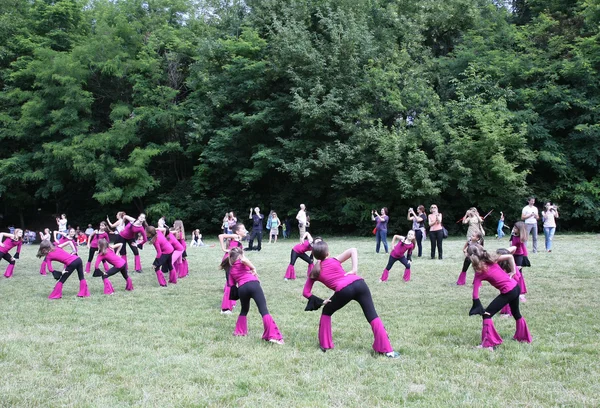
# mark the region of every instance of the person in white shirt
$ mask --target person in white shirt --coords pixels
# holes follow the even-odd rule
[[[300,204],[300,209],[296,217],[298,221],[299,232],[300,236],[300,242],[302,243],[303,238],[306,232],[307,220],[306,208],[304,204]]]
[[[524,221],[528,235],[532,237],[533,249],[533,253],[537,253],[537,245],[538,225],[539,216],[538,209],[535,205],[535,198],[531,196],[528,200],[528,205],[523,208],[521,218]]]
[[[544,233],[545,235],[545,247],[547,252],[552,252],[552,243],[554,235],[556,228],[556,219],[559,218],[558,207],[550,202],[545,203],[545,211],[542,211]]]
[[[88,224],[88,226],[86,230],[85,229],[85,233],[88,237],[95,231],[91,224]]]

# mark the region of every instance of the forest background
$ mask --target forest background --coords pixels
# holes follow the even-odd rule
[[[0,226],[53,226],[53,216],[66,212],[72,225],[97,222],[121,209],[133,214],[144,211],[153,219],[163,214],[209,230],[218,230],[224,213],[232,209],[244,220],[251,205],[295,216],[299,203],[305,203],[318,230],[367,233],[372,227],[369,210],[390,207],[393,228],[405,229],[407,208],[437,203],[449,228],[473,205],[483,213],[495,209],[495,220],[501,209],[514,221],[529,194],[560,204],[562,230],[595,230],[600,219],[600,103],[600,0],[537,0],[523,1],[453,0],[326,0],[302,1],[272,0],[0,0]]]

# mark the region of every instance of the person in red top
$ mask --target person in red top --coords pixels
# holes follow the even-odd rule
[[[128,275],[126,262],[116,254],[120,249],[121,243],[111,246],[106,238],[102,238],[97,241],[98,249],[98,254],[95,265],[94,277],[102,276],[104,286],[104,294],[111,294],[115,292],[109,278],[117,273],[121,273],[126,282],[126,290],[130,291],[134,290],[131,278]],[[108,263],[113,266],[104,273],[99,270],[99,266],[101,262],[105,264]]]
[[[15,229],[13,234],[7,233],[0,233],[0,258],[6,260],[9,264],[5,272],[4,276],[7,278],[11,278],[13,274],[15,264],[17,259],[19,259],[23,241],[23,229]],[[9,254],[10,249],[17,247],[14,257]]]
[[[332,339],[331,316],[337,311],[353,300],[359,303],[367,320],[372,328],[374,336],[373,350],[391,358],[396,358],[400,355],[393,350],[384,326],[375,309],[370,291],[367,285],[361,277],[357,276],[358,258],[356,248],[348,249],[336,257],[330,258],[328,246],[324,240],[313,244],[312,254],[317,261],[306,281],[303,292],[303,296],[310,300],[305,310],[314,310],[324,305],[320,321],[318,336],[321,350],[325,351],[335,347]],[[317,280],[335,292],[330,298],[323,301],[312,294],[312,287]],[[341,264],[351,258],[352,270],[346,273]]]
[[[403,278],[407,283],[410,279],[411,271],[411,262],[412,252],[414,249],[416,244],[415,233],[412,229],[407,233],[406,237],[398,235],[394,235],[392,242],[393,249],[389,257],[388,263],[381,276],[380,282],[385,282],[388,280],[389,272],[395,262],[400,261],[405,266],[405,270]],[[397,246],[394,242],[398,242]]]
[[[149,240],[155,247],[157,255],[153,264],[156,275],[160,286],[166,287],[167,283],[164,277],[164,273],[169,273],[170,278],[175,274],[172,263],[172,255],[175,250],[162,233],[152,226],[148,226],[145,231]]]
[[[319,237],[315,237],[314,241],[313,239],[309,232],[305,232],[302,238],[302,243],[297,244],[293,247],[291,251],[290,262],[287,268],[285,273],[284,280],[296,280],[295,263],[298,258],[302,259],[304,261],[308,264],[307,275],[310,274],[314,264],[312,255],[308,256],[305,252],[311,251],[313,242],[323,240]]]
[[[49,299],[58,299],[62,298],[62,293],[63,285],[73,272],[77,270],[78,275],[80,282],[80,288],[77,297],[89,297],[90,293],[84,276],[82,260],[75,254],[71,254],[65,251],[61,248],[53,245],[50,241],[45,240],[41,242],[37,255],[38,258],[44,258],[48,268],[58,282],[49,296]],[[62,272],[54,271],[52,267],[52,260],[63,264],[65,268]]]
[[[513,256],[509,254],[492,257],[480,244],[471,244],[467,249],[467,253],[471,260],[475,273],[473,284],[473,306],[468,315],[480,314],[483,318],[482,339],[480,347],[492,349],[503,343],[502,339],[495,329],[492,317],[508,304],[516,323],[516,331],[513,337],[517,341],[530,343],[532,338],[525,320],[520,313],[519,306],[519,298],[520,288],[513,276],[516,272],[516,267]],[[479,299],[479,290],[483,281],[487,281],[501,292],[484,310]],[[511,273],[507,274],[497,263],[505,261],[509,262]]]
[[[228,274],[228,283],[231,288],[237,285],[238,296],[240,300],[241,306],[240,314],[237,320],[234,332],[234,336],[246,336],[248,333],[247,320],[250,304],[250,299],[254,300],[262,317],[264,329],[262,339],[277,344],[283,345],[284,343],[282,336],[275,322],[269,313],[265,297],[255,268],[251,262],[244,255],[243,248],[237,247],[229,250],[229,256],[221,262],[221,266]]]

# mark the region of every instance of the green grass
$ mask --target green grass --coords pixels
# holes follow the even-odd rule
[[[238,309],[230,316],[219,314],[224,277],[217,267],[223,253],[217,248],[189,248],[190,276],[167,288],[159,288],[150,267],[155,251],[147,246],[142,257],[145,273],[133,275],[135,292],[125,292],[121,276],[112,277],[116,295],[103,296],[101,280],[87,275],[92,297],[77,299],[78,279],[72,276],[65,285],[62,300],[50,301],[47,297],[55,283],[51,276],[41,277],[34,246],[24,248],[13,278],[0,280],[0,406],[148,407],[227,406],[453,406],[494,407],[517,406],[600,406],[600,327],[596,310],[600,300],[598,271],[599,239],[595,235],[555,236],[555,251],[530,255],[533,266],[525,271],[529,293],[522,309],[534,338],[532,345],[513,342],[514,320],[495,317],[496,328],[506,342],[494,352],[476,349],[481,333],[481,318],[467,316],[471,303],[471,286],[458,287],[454,285],[462,264],[462,239],[444,241],[444,261],[414,258],[411,283],[403,283],[401,265],[397,262],[386,285],[377,282],[388,256],[374,253],[374,240],[349,237],[332,238],[329,243],[333,255],[352,245],[359,249],[359,273],[369,285],[378,311],[401,358],[393,361],[373,354],[372,333],[357,303],[351,303],[333,316],[334,350],[323,353],[318,349],[317,331],[320,312],[304,312],[303,280],[282,281],[294,240],[283,240],[248,255],[258,269],[271,313],[287,342],[283,347],[261,341],[262,321],[253,303],[248,318],[250,335],[241,339],[232,336]],[[486,283],[481,292],[484,305],[498,293]],[[297,276],[303,277],[307,265],[298,259]],[[314,293],[328,297],[329,291],[317,283]],[[501,246],[492,238],[487,241],[488,249]]]

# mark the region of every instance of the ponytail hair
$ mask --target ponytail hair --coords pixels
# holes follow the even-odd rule
[[[480,245],[475,243],[468,246],[467,250],[467,254],[471,261],[476,272],[484,272],[487,270],[488,266],[492,265],[495,261],[484,248]]]
[[[519,231],[519,237],[520,241],[524,243],[527,242],[528,238],[528,234],[527,230],[526,225],[523,221],[519,221],[515,223],[514,227],[518,229]]]
[[[313,246],[312,253],[313,257],[318,260],[314,264],[314,266],[310,274],[310,278],[314,280],[318,279],[320,275],[321,265],[321,261],[325,260],[329,254],[328,244],[322,240],[321,241],[313,242]]]
[[[156,229],[154,226],[148,226],[145,228],[146,234],[149,240],[152,240],[156,235],[157,234]]]
[[[102,238],[98,240],[98,253],[104,255],[106,254],[108,246],[108,243],[106,239],[104,238]]]
[[[52,243],[48,240],[43,240],[40,244],[38,251],[36,256],[39,258],[42,258],[46,256],[53,248],[53,247]]]
[[[509,273],[513,272],[511,270],[509,261],[502,261],[498,262],[498,264],[506,273]],[[511,252],[504,248],[500,248],[496,250],[496,254],[498,255],[502,255],[511,254],[509,253]]]
[[[224,270],[228,273],[234,263],[243,256],[243,249],[239,247],[235,247],[230,250],[229,254],[221,263],[220,268]]]

